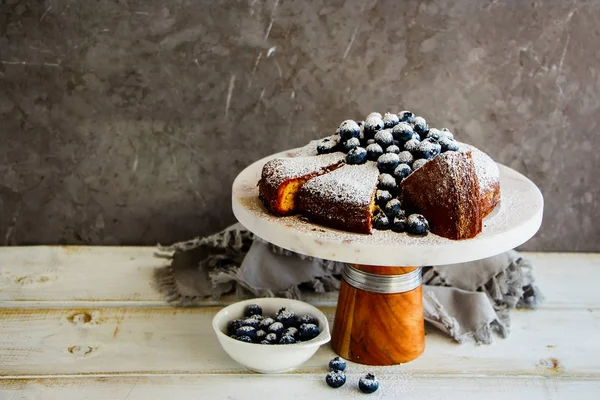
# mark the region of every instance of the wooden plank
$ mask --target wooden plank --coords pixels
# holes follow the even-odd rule
[[[211,326],[211,321],[218,308],[195,308],[179,309],[157,308],[105,308],[101,309],[0,309],[0,375],[9,376],[63,374],[95,374],[183,373],[214,374],[244,373],[244,369],[226,356],[220,347]],[[576,309],[565,312],[547,309],[514,312],[512,332],[508,339],[499,339],[491,346],[480,346],[470,343],[457,345],[450,338],[431,330],[426,337],[426,350],[422,357],[404,366],[385,368],[390,372],[406,370],[422,374],[467,374],[486,375],[600,377],[600,343],[594,334],[600,327],[600,309]],[[320,372],[334,355],[328,344],[296,372],[304,373]],[[334,308],[323,308],[324,312],[332,319]],[[366,367],[355,365],[353,371],[368,371]]]
[[[136,400],[191,399],[287,399],[294,400],[363,398],[357,387],[360,374],[348,373],[347,382],[341,389],[330,389],[324,382],[325,370],[320,373],[300,375],[293,374],[273,375],[202,375],[158,376],[31,379],[0,379],[0,399],[94,400],[117,399]],[[474,399],[496,400],[514,398],[533,400],[570,398],[575,399],[593,398],[600,390],[600,381],[585,379],[569,380],[558,378],[549,379],[540,377],[475,377],[453,376],[420,376],[404,372],[379,374],[380,389],[368,398],[437,399],[453,400]]]
[[[110,302],[119,302],[118,306],[133,306],[140,305],[149,307],[165,305],[163,297],[153,287],[153,273],[156,268],[166,265],[166,260],[154,257],[155,249],[151,247],[93,247],[38,246],[34,247],[10,247],[0,248],[0,301],[4,307],[53,307],[50,303],[67,302],[80,303],[79,306],[87,306],[86,302],[103,302],[95,306],[112,306]],[[544,307],[600,307],[600,291],[596,290],[595,284],[600,278],[600,254],[562,253],[523,253],[534,263],[537,282],[547,297]],[[323,305],[334,305],[338,294],[305,297],[308,302]],[[226,297],[220,302],[207,300],[205,304],[226,304],[237,300],[232,297]],[[17,302],[28,302],[28,304],[14,304]]]

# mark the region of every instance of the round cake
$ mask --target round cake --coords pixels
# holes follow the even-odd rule
[[[294,157],[274,159],[264,165],[259,183],[259,196],[268,211],[277,215],[300,214],[315,223],[342,230],[368,234],[374,229],[386,230],[390,229],[399,233],[422,235],[429,232],[454,240],[473,238],[482,231],[482,219],[489,214],[500,201],[499,170],[494,161],[486,154],[473,146],[457,141],[449,130],[430,128],[424,118],[416,116],[408,110],[395,114],[370,113],[364,121],[347,120],[341,123],[335,134],[309,143],[297,152]]]

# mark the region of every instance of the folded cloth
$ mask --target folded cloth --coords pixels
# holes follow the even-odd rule
[[[180,306],[194,306],[207,297],[217,298],[232,291],[239,297],[281,296],[291,298],[302,298],[302,289],[322,293],[338,290],[344,263],[320,259],[298,254],[267,243],[254,235],[239,224],[235,224],[216,234],[166,246],[158,246],[158,256],[172,258],[171,265],[156,270],[154,282],[170,303]],[[504,338],[509,334],[511,308],[534,308],[543,298],[534,283],[531,264],[514,250],[493,257],[472,262],[444,266],[424,267],[423,272],[423,303],[425,320],[460,343],[471,338],[478,343],[490,344],[495,333]]]

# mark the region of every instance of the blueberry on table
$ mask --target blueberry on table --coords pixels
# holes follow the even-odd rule
[[[361,144],[359,139],[354,137],[347,140],[343,143],[343,147],[345,151],[349,151],[355,148],[360,146],[360,144]]]
[[[318,326],[318,319],[313,316],[307,314],[300,317],[298,321],[299,321],[299,324],[303,324],[305,323],[310,324],[314,324]]]
[[[268,328],[267,332],[270,333],[272,333],[278,336],[280,336],[282,333],[284,329],[284,325],[280,322],[275,322]]]
[[[458,151],[459,149],[457,142],[451,139],[444,137],[439,142],[439,143],[441,147],[441,152],[452,151]]]
[[[317,146],[317,150],[318,154],[325,154],[330,153],[336,151],[337,147],[338,147],[339,143],[338,139],[334,137],[328,137],[330,138],[325,138],[320,141]]]
[[[402,182],[412,171],[411,167],[407,164],[399,164],[395,169],[393,174],[398,182]]]
[[[346,376],[344,372],[342,371],[330,371],[326,376],[325,380],[326,380],[327,385],[333,388],[338,388],[344,385],[346,381]]]
[[[238,340],[242,340],[239,338],[244,337],[248,337],[252,340],[250,341],[255,341],[257,338],[257,331],[254,327],[250,326],[243,326],[239,328],[238,328],[235,334],[237,337],[238,335]]]
[[[383,173],[379,175],[378,180],[378,188],[390,191],[395,191],[393,190],[397,189],[397,184],[395,178],[391,175],[387,173]]]
[[[340,136],[343,140],[347,140],[351,138],[359,138],[360,134],[360,126],[353,120],[346,120],[339,125],[338,131]]]
[[[307,324],[305,323],[300,325],[299,330],[299,338],[304,341],[310,340],[313,339],[318,336],[320,332],[319,327],[315,324]]]
[[[414,158],[410,151],[406,151],[401,151],[398,155],[400,164],[406,164],[410,166],[411,166],[414,160]]]
[[[415,118],[415,114],[409,111],[401,111],[398,115],[400,122],[404,122],[411,123],[413,122]]]
[[[405,232],[406,230],[407,222],[403,211],[401,211],[401,215],[396,216],[393,220],[391,227],[392,231],[397,232]]]
[[[329,361],[329,369],[333,371],[344,371],[346,368],[346,361],[340,358],[340,357],[336,357]]]
[[[293,336],[287,335],[283,335],[279,341],[278,343],[281,344],[292,344],[296,343],[296,341]]]
[[[420,141],[416,139],[412,138],[414,139],[411,139],[404,144],[404,149],[405,151],[409,151],[411,153],[415,153],[417,150],[420,143]]]
[[[399,158],[397,154],[393,153],[386,153],[382,155],[377,159],[377,163],[378,169],[382,172],[393,172],[396,167],[398,166],[399,162]]]
[[[398,124],[399,122],[399,117],[395,114],[386,112],[383,117],[384,127],[385,128],[391,128]]]
[[[393,196],[392,195],[389,191],[383,189],[379,189],[376,191],[375,198],[376,204],[380,206],[381,208],[385,207],[388,201],[392,200]]]
[[[413,128],[407,122],[401,122],[395,126],[392,130],[392,135],[394,139],[401,142],[405,142],[409,140],[413,137],[414,133]]]
[[[347,153],[346,158],[346,162],[349,164],[362,164],[366,162],[368,157],[368,151],[361,147],[357,147],[352,149]]]
[[[386,153],[390,153],[399,154],[400,152],[400,148],[396,145],[393,144],[393,145],[388,146],[385,150]]]
[[[285,307],[282,307],[277,313],[275,317],[275,320],[283,324],[284,328],[286,328],[297,325],[297,318],[295,314],[292,310],[290,310]]]
[[[390,223],[388,217],[382,211],[373,218],[373,220],[372,224],[375,229],[382,230],[388,230],[390,227]]]
[[[246,317],[250,317],[254,315],[261,315],[262,313],[262,309],[260,305],[256,304],[249,304],[245,309],[244,316]]]
[[[429,128],[427,124],[425,119],[421,117],[415,117],[414,119],[413,126],[413,130],[423,139],[425,138],[429,130]]]
[[[236,339],[243,342],[252,343],[253,343],[253,339],[251,337],[247,336],[241,336]]]
[[[393,140],[394,140],[392,133],[390,129],[385,129],[378,131],[374,136],[375,142],[381,146],[383,148],[385,148],[393,144]]]
[[[269,326],[276,322],[273,318],[269,317],[267,317],[262,320],[261,320],[259,324],[259,328],[264,330],[268,330]]]
[[[384,128],[384,123],[381,117],[375,116],[370,116],[365,120],[364,131],[365,136],[367,139],[371,138],[379,131]]]
[[[384,153],[382,148],[379,144],[375,143],[371,143],[373,144],[370,144],[366,147],[367,157],[368,160],[375,161]]]
[[[401,210],[401,204],[400,200],[396,199],[392,199],[385,205],[384,210],[385,214],[387,215],[389,219],[393,219],[394,217],[398,215]]]
[[[370,373],[365,376],[360,378],[359,383],[359,389],[364,393],[369,394],[374,392],[378,390],[379,386],[379,382],[377,378],[372,374],[371,375]]]
[[[428,222],[423,215],[417,214],[412,214],[407,218],[407,222],[406,231],[409,233],[418,235],[422,235],[426,233],[429,228]]]
[[[239,327],[243,326],[242,320],[240,319],[234,319],[228,323],[228,334],[231,335],[235,334],[235,333]]]
[[[413,171],[415,171],[419,168],[423,166],[423,165],[427,163],[428,159],[419,159],[413,162],[413,164],[412,169],[413,167]]]

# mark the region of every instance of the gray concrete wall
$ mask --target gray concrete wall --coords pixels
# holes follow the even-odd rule
[[[230,208],[230,186],[236,174],[251,162],[270,153],[302,145],[309,140],[331,132],[341,120],[375,111],[410,109],[426,117],[434,126],[449,126],[459,138],[480,147],[497,160],[525,174],[538,184],[547,199],[542,231],[523,248],[540,250],[600,251],[599,123],[600,89],[600,4],[594,1],[522,0],[467,1],[460,0],[390,1],[262,1],[218,2],[183,0],[147,1],[3,0],[0,9],[0,244],[68,243],[117,244],[143,244],[168,243],[215,231],[235,221]]]

